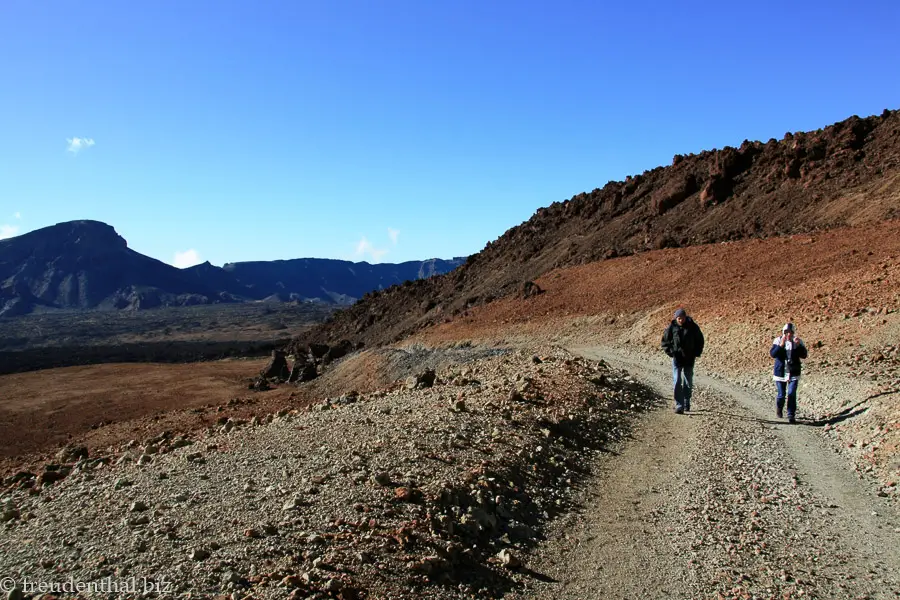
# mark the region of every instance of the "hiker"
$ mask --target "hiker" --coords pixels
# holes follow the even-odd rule
[[[797,388],[801,372],[801,359],[806,359],[809,353],[803,341],[796,335],[793,323],[788,322],[783,327],[781,336],[774,339],[770,352],[770,356],[775,359],[773,374],[777,392],[776,403],[776,414],[778,418],[783,418],[783,410],[787,399],[787,417],[789,423],[795,423]]]
[[[672,358],[675,410],[676,414],[682,414],[686,411],[690,411],[690,403],[692,394],[694,365],[696,358],[700,357],[704,348],[704,338],[701,330],[692,318],[688,316],[684,308],[680,308],[675,311],[674,318],[663,334],[662,347],[666,354]]]

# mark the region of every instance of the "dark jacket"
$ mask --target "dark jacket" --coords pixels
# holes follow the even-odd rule
[[[786,348],[780,345],[781,338],[774,338],[772,346],[770,350],[770,356],[775,359],[773,374],[773,378],[779,381],[787,381],[793,378],[799,378],[802,368],[801,359],[806,359],[808,355],[807,348],[800,338],[796,338],[789,353]]]
[[[699,327],[690,317],[686,317],[684,325],[678,325],[677,321],[673,320],[665,331],[662,340],[662,347],[666,354],[674,359],[676,366],[693,366],[695,359],[701,356],[704,348],[704,337]]]

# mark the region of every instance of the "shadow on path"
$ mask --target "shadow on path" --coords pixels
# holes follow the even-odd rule
[[[858,404],[854,407],[850,407],[832,416],[826,418],[815,420],[798,420],[798,422],[808,426],[821,427],[826,425],[835,424],[850,418],[857,416],[866,412],[870,408],[868,407],[856,408],[860,405]]]
[[[711,409],[699,409],[686,414],[689,416],[694,416],[701,417],[714,416],[727,417],[738,420],[756,422],[762,424],[774,425],[783,424],[788,424],[786,420],[781,420],[767,419],[724,411]]]
[[[523,574],[531,577],[545,583],[559,583],[559,580],[553,578],[545,574],[538,572],[526,567],[521,567],[517,570]]]
[[[843,410],[836,414],[831,416],[819,419],[811,419],[797,418],[795,425],[800,425],[812,427],[823,427],[827,425],[832,425],[865,413],[870,407],[860,407],[867,399],[854,406]],[[716,410],[712,409],[698,409],[687,413],[687,416],[705,417],[714,415],[728,417],[739,420],[751,421],[763,424],[774,425],[791,425],[785,419],[768,419]]]

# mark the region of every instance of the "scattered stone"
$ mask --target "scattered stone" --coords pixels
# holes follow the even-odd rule
[[[185,455],[186,460],[193,463],[197,464],[201,464],[206,463],[202,452],[192,452],[194,453],[189,453]]]
[[[224,582],[228,584],[237,584],[241,582],[242,578],[237,572],[233,571],[228,571],[223,579]]]
[[[270,523],[264,523],[260,525],[263,532],[267,535],[273,536],[279,533],[278,527]]]
[[[150,518],[145,514],[143,514],[138,516],[129,518],[126,522],[129,527],[134,527],[147,524],[150,522]]]
[[[302,507],[303,503],[302,499],[298,497],[294,497],[285,502],[281,509],[284,511],[291,511],[296,510]]]
[[[39,486],[49,485],[62,480],[66,476],[65,472],[57,470],[47,470],[38,476],[36,484]]]
[[[410,487],[401,486],[395,489],[395,499],[402,502],[415,503],[421,502],[423,497],[421,491]]]
[[[58,461],[61,463],[72,463],[82,459],[88,458],[88,451],[86,447],[82,446],[66,446],[59,451],[56,456]]]
[[[521,566],[521,561],[507,549],[503,549],[497,555],[500,560],[501,564],[505,567],[511,569],[515,569]]]
[[[197,548],[191,551],[190,556],[191,560],[198,561],[202,561],[210,557],[210,553],[206,550],[201,548]]]
[[[0,516],[0,522],[8,522],[20,518],[20,511],[17,509],[5,509]]]

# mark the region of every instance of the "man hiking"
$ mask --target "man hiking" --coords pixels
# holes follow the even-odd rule
[[[690,402],[692,394],[693,380],[693,369],[696,358],[701,356],[704,346],[704,337],[698,325],[687,314],[684,308],[680,308],[675,311],[674,318],[664,333],[662,340],[662,347],[666,354],[672,358],[675,410],[676,414],[682,414],[686,411],[690,411]]]

